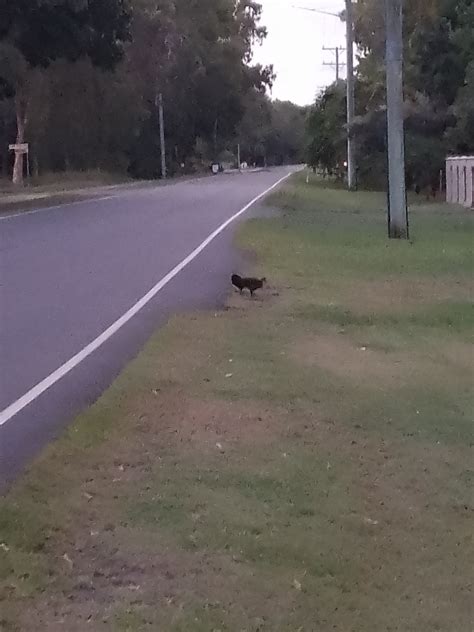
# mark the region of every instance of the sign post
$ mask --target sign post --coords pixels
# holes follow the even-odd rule
[[[31,175],[30,173],[29,150],[29,143],[19,143],[15,144],[9,144],[9,150],[15,152],[15,154],[22,154],[26,155],[27,167],[27,175],[29,179]]]

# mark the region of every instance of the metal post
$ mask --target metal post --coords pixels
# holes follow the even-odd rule
[[[356,178],[355,143],[352,134],[352,127],[355,114],[355,97],[354,74],[353,51],[354,42],[353,21],[353,13],[352,0],[346,0],[346,21],[347,43],[346,47],[347,55],[347,123],[348,130],[347,147],[348,179],[348,186],[349,190],[354,190],[356,186]]]
[[[338,84],[339,80],[339,47],[336,47],[335,49],[336,61],[336,81]]]
[[[237,154],[238,166],[239,172],[241,169],[241,152],[240,143],[238,143],[237,148]]]
[[[406,195],[404,126],[403,105],[403,0],[385,0],[386,26],[386,63],[387,85],[387,128],[388,150],[389,234],[390,238],[407,239],[409,235]]]
[[[163,94],[159,93],[158,101],[159,103],[159,117],[160,139],[161,163],[161,175],[164,180],[167,176],[166,161],[165,135],[164,121]]]

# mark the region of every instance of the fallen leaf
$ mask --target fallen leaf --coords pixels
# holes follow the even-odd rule
[[[293,582],[293,586],[296,590],[300,591],[302,590],[302,586],[300,582],[298,580],[294,579]]]
[[[71,569],[72,569],[74,565],[72,560],[71,559],[66,552],[63,556],[63,558],[67,563]]]

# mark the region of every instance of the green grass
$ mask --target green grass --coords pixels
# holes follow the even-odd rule
[[[370,313],[360,314],[336,305],[329,305],[307,304],[301,307],[297,313],[299,317],[320,322],[346,327],[350,326],[363,327],[378,327],[404,329],[408,334],[415,333],[417,329],[426,330],[441,330],[445,332],[472,335],[474,324],[474,304],[467,302],[443,302],[408,313],[396,314],[387,312],[383,313]]]
[[[239,231],[239,244],[257,253],[256,273],[267,276],[270,287],[255,301],[232,294],[226,311],[178,316],[159,332],[103,397],[74,423],[61,440],[49,448],[0,505],[0,631],[44,629],[195,632],[200,630],[341,631],[353,632],[471,630],[471,606],[468,589],[471,575],[472,525],[470,487],[472,483],[472,217],[468,211],[437,204],[413,206],[411,243],[387,241],[383,195],[365,192],[354,194],[297,176],[267,203],[280,210],[275,218],[251,220]]]
[[[85,171],[74,171],[50,173],[43,174],[30,180],[25,180],[25,186],[22,190],[24,192],[32,189],[39,192],[62,191],[84,187],[113,185],[132,181],[128,177],[118,174],[111,173],[100,170],[87,170]],[[0,192],[5,193],[13,193],[18,192],[18,187],[12,184],[11,180],[5,179],[0,179]]]
[[[310,283],[314,276],[307,273],[311,268],[316,279],[329,276],[331,280],[340,276],[353,280],[362,276],[369,279],[383,278],[387,275],[401,275],[408,277],[420,275],[435,276],[452,272],[464,278],[471,276],[473,268],[472,237],[472,218],[467,210],[449,209],[442,205],[413,206],[411,210],[411,241],[386,240],[386,202],[382,195],[367,192],[352,194],[339,190],[329,189],[319,184],[308,186],[301,179],[294,187],[275,194],[269,199],[268,204],[283,208],[283,215],[277,220],[272,221],[270,231],[268,220],[256,219],[246,225],[242,243],[258,245],[259,252],[285,274],[303,278]],[[291,239],[287,239],[286,229],[291,229]],[[279,252],[279,258],[272,257],[272,252]]]

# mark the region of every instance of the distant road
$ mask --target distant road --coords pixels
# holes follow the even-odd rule
[[[228,277],[238,262],[238,255],[232,247],[232,223],[224,228],[224,224],[291,171],[287,168],[239,175],[222,175],[163,187],[123,190],[105,199],[84,201],[25,214],[0,217],[0,414],[0,490],[19,473],[28,462],[77,413],[96,399],[137,352],[152,332],[173,313],[187,309],[221,305],[228,288]]]

